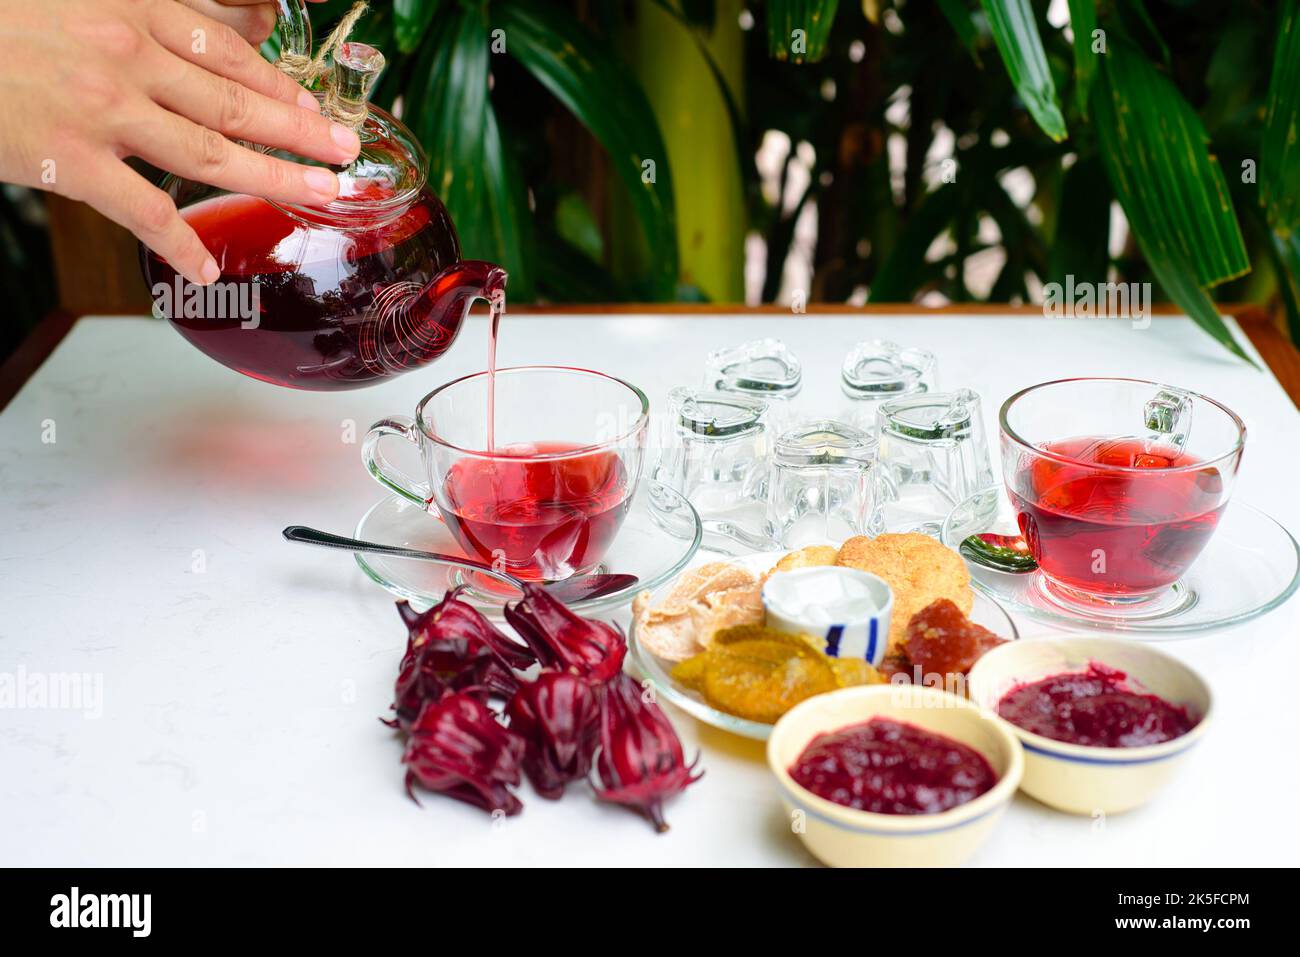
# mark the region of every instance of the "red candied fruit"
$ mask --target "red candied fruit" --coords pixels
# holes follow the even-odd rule
[[[947,599],[938,599],[915,614],[909,623],[904,644],[908,659],[915,666],[919,666],[923,675],[965,674],[983,654],[1004,641],[991,631],[970,621],[953,602]]]

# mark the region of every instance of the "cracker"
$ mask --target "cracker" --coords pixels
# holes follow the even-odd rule
[[[894,602],[889,637],[889,649],[901,646],[912,616],[935,600],[945,598],[953,602],[965,614],[969,616],[973,603],[969,572],[961,555],[923,533],[882,534],[874,539],[864,536],[852,537],[841,546],[836,563],[868,572],[886,580],[893,592]]]
[[[651,610],[652,614],[661,613],[668,617],[688,612],[691,606],[711,593],[754,584],[756,577],[744,567],[731,562],[719,561],[705,564],[682,574],[660,604]]]
[[[698,637],[702,645],[706,647],[712,644],[714,635],[720,630],[739,625],[760,624],[766,619],[761,598],[761,585],[756,583],[709,594],[704,599],[705,614],[701,622]]]
[[[763,619],[758,579],[744,567],[730,562],[719,561],[706,564],[682,574],[662,602],[650,607],[650,592],[641,592],[632,603],[638,641],[652,655],[670,661],[682,661],[700,652],[719,628]]]
[[[813,545],[791,552],[781,558],[763,577],[764,582],[772,575],[780,572],[791,571],[802,568],[835,565],[838,551],[834,546],[824,545]]]

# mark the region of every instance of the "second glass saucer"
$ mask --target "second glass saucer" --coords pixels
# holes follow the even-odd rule
[[[998,570],[967,559],[974,586],[1016,612],[1073,629],[1123,633],[1150,640],[1172,639],[1246,622],[1283,604],[1300,586],[1300,547],[1291,533],[1264,512],[1236,500],[1227,506],[1211,539],[1187,573],[1160,598],[1138,610],[1062,601],[1046,584],[1041,571],[1015,572]],[[940,540],[956,550],[969,536],[982,534],[1019,535],[1015,512],[1003,489],[999,487],[980,491],[955,507],[942,526]]]

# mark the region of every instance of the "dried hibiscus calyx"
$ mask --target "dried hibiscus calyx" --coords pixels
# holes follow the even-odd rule
[[[595,787],[598,798],[630,807],[649,819],[660,833],[669,829],[663,814],[663,802],[700,778],[694,771],[696,762],[686,766],[680,741],[667,717],[632,678],[620,672],[605,686],[601,701],[599,748],[595,763],[599,786]]]
[[[559,799],[569,781],[586,778],[591,766],[591,759],[599,738],[600,697],[598,689],[584,678],[567,672],[543,671],[533,683],[524,683],[510,700],[507,709],[511,728],[527,740],[527,747],[523,767],[535,790],[546,799]]]
[[[520,784],[525,745],[523,738],[502,725],[491,710],[477,697],[463,692],[447,695],[440,700],[427,703],[411,726],[403,761],[407,768],[406,791],[416,801],[413,784],[458,799],[489,811],[500,811],[507,815],[519,814],[523,805],[508,788]]]
[[[442,670],[455,670],[456,663],[473,657],[481,649],[485,649],[509,668],[523,671],[536,662],[536,656],[532,650],[512,640],[498,629],[474,607],[460,598],[461,588],[448,591],[441,602],[422,614],[414,613],[405,602],[398,603],[398,607],[416,646],[432,641],[440,659],[445,659],[448,666]]]
[[[392,708],[396,715],[395,720],[384,722],[391,727],[408,728],[418,715],[426,703],[440,700],[449,689],[448,681],[433,668],[431,659],[424,658],[415,646],[413,637],[408,636],[407,648],[401,662],[395,688],[395,698]]]
[[[458,589],[447,592],[442,602],[422,614],[416,612],[405,602],[398,603],[398,610],[408,628],[407,648],[399,669],[393,707],[397,717],[389,726],[408,726],[427,702],[439,700],[446,692],[474,687],[480,695],[496,694],[504,698],[512,695],[519,685],[513,669],[526,669],[536,660],[533,652],[504,635],[473,607],[460,599]]]
[[[504,611],[506,620],[530,647],[544,667],[567,671],[598,683],[604,683],[620,672],[626,652],[626,643],[621,632],[614,626],[580,617],[537,585],[524,583],[524,598],[511,605],[506,605]]]

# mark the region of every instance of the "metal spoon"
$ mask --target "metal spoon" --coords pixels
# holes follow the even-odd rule
[[[463,557],[429,552],[411,548],[367,542],[346,537],[303,526],[294,525],[284,528],[283,535],[287,541],[357,552],[433,562],[482,573],[511,586],[523,593],[523,582],[511,575],[485,564]],[[638,581],[637,575],[601,573],[579,576],[562,581],[543,584],[543,588],[560,602],[569,603],[601,597],[629,587]]]
[[[960,543],[959,551],[962,556],[979,565],[1001,572],[1012,574],[1026,574],[1037,570],[1037,563],[1030,553],[1027,544],[1022,536],[985,533],[969,536]]]

